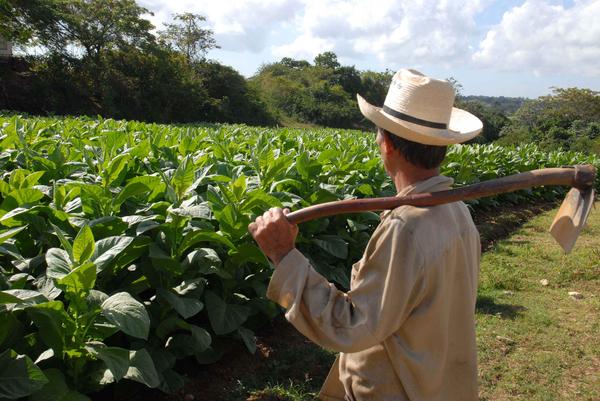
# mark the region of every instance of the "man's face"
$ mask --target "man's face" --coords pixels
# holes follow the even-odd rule
[[[377,128],[376,143],[378,144],[380,152],[383,155],[382,145],[384,140],[382,132],[380,128]]]
[[[390,174],[388,166],[389,161],[386,153],[384,150],[384,137],[381,129],[379,127],[377,130],[376,143],[378,144],[380,153],[383,163],[385,169],[388,175]]]

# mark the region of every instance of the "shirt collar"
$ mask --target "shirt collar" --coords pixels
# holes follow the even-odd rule
[[[423,193],[428,192],[435,192],[449,189],[453,185],[454,181],[451,177],[441,176],[443,175],[439,175],[427,179],[422,181],[417,182],[409,186],[402,189],[396,196],[400,197],[405,196],[411,194]]]
[[[426,179],[422,181],[417,182],[409,186],[402,189],[396,196],[399,197],[406,196],[412,194],[441,191],[450,189],[454,182],[453,178],[440,175]],[[392,211],[387,210],[380,213],[380,219],[382,220]]]

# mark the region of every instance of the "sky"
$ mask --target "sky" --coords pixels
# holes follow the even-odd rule
[[[357,69],[378,71],[414,68],[430,76],[441,79],[453,77],[461,84],[465,95],[509,96],[533,98],[551,93],[551,87],[582,87],[600,91],[600,0],[332,0],[136,0],[154,15],[146,15],[159,30],[164,22],[170,22],[174,13],[193,12],[207,17],[206,27],[212,29],[220,49],[211,50],[207,57],[233,67],[248,78],[254,75],[262,64],[277,61],[284,57],[312,61],[317,54],[326,51],[334,51],[342,65],[354,65]]]

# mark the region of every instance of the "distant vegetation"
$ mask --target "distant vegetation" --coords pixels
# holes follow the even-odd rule
[[[507,116],[511,115],[518,110],[527,99],[520,97],[491,96],[472,95],[468,95],[466,96],[462,96],[462,99],[466,101],[480,103],[489,107]]]
[[[388,86],[393,74],[391,71],[380,73],[370,71],[360,72],[353,66],[342,66],[333,52],[325,52],[317,56],[312,64],[304,60],[296,60],[289,58],[284,58],[279,62],[264,65],[250,81],[260,94],[272,113],[280,119],[288,119],[320,125],[345,128],[361,128],[366,124],[357,106],[355,94],[359,93],[374,104],[382,104],[385,98]]]
[[[543,149],[554,149],[558,148],[600,154],[600,92],[587,89],[571,88],[554,88],[552,95],[542,96],[534,100],[528,100],[514,113],[509,124],[502,129],[500,144],[515,144],[529,142],[535,142]]]
[[[155,122],[185,123],[196,122],[225,122],[272,126],[322,126],[342,128],[372,129],[372,124],[364,119],[357,108],[355,96],[358,92],[375,105],[383,103],[393,72],[358,71],[354,66],[342,66],[334,52],[318,54],[312,62],[285,57],[279,61],[263,65],[249,80],[232,68],[206,58],[207,51],[218,47],[211,30],[205,27],[205,16],[188,13],[174,15],[173,20],[155,35],[153,25],[142,17],[147,11],[132,0],[54,0],[32,1],[6,0],[0,3],[0,35],[21,47],[43,49],[42,55],[22,57],[0,65],[0,108],[35,114],[90,115]],[[600,94],[592,90],[576,88],[554,88],[553,94],[535,99],[461,95],[461,85],[453,78],[447,78],[457,89],[456,105],[478,116],[484,122],[484,131],[472,142],[483,143],[517,144],[535,142],[543,149],[561,149],[600,153]]]

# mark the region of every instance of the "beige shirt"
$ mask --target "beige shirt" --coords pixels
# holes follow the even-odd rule
[[[291,251],[278,265],[269,284],[267,296],[287,309],[285,316],[304,335],[321,346],[340,352],[319,394],[322,401],[343,400],[346,394],[350,400],[477,401],[477,371],[474,315],[480,256],[480,239],[467,208],[462,202],[432,207],[402,206],[390,212],[383,212],[381,222],[374,232],[360,261],[353,265],[350,292],[342,292],[315,271],[306,258],[297,250]],[[398,196],[449,189],[453,182],[449,177],[437,176],[404,189]]]

